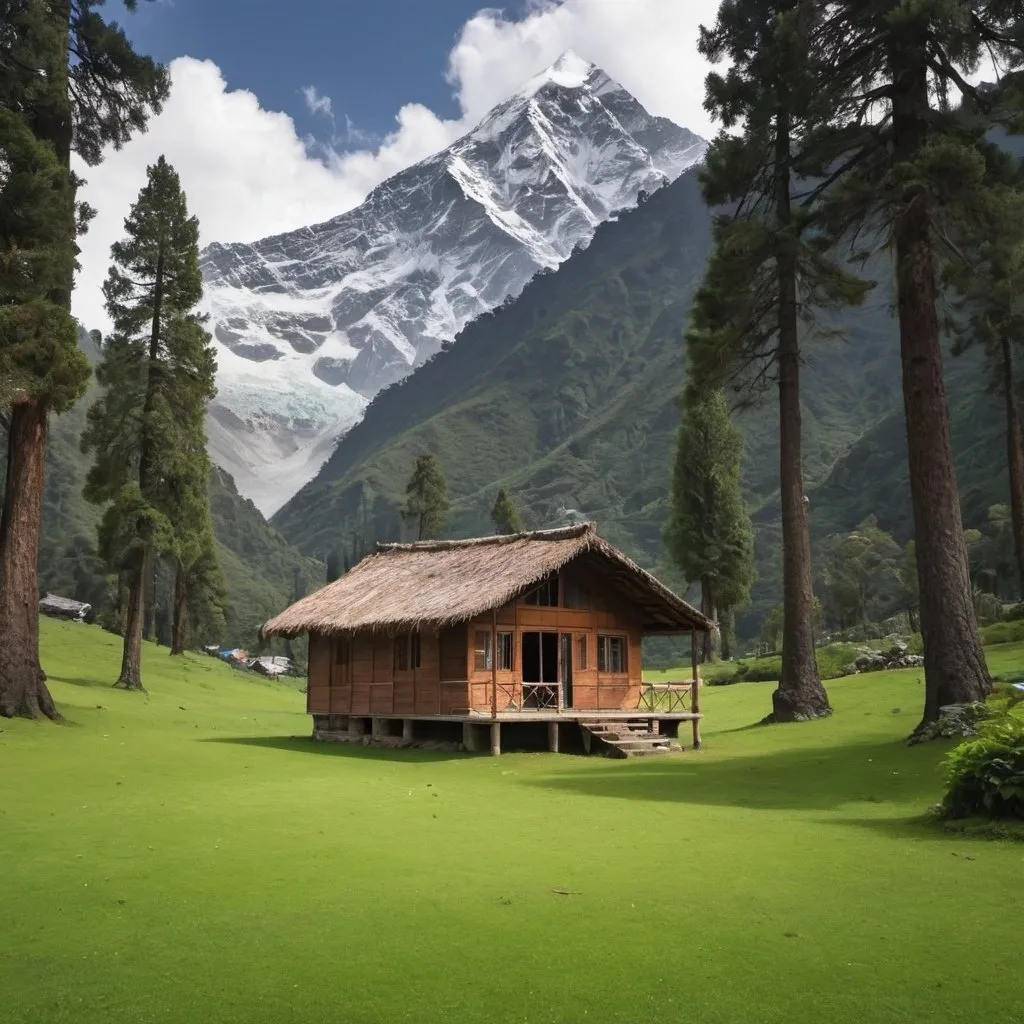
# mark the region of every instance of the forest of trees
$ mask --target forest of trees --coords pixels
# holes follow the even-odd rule
[[[1018,576],[1024,563],[1024,450],[1013,381],[1013,347],[1020,337],[1015,297],[1023,240],[1021,169],[989,140],[993,129],[1019,130],[1020,85],[1014,71],[1024,64],[1024,21],[1012,6],[936,1],[893,10],[889,3],[727,0],[713,26],[701,29],[700,52],[728,68],[707,78],[706,107],[724,129],[711,146],[701,178],[705,200],[716,209],[715,246],[693,309],[687,346],[690,375],[688,404],[705,388],[728,388],[741,404],[764,400],[774,388],[779,407],[783,590],[778,620],[783,662],[771,718],[781,722],[831,713],[815,660],[815,601],[808,513],[802,478],[800,372],[802,347],[830,334],[828,311],[862,303],[875,282],[858,275],[869,255],[886,248],[893,256],[915,539],[912,550],[902,550],[870,519],[850,535],[830,540],[820,578],[827,597],[822,612],[840,623],[865,620],[896,600],[908,606],[922,632],[926,680],[922,733],[944,705],[982,700],[992,687],[981,648],[972,573],[979,545],[963,532],[940,341],[944,325],[959,333],[959,348],[984,345],[995,389],[1005,400],[1010,493],[1001,536],[1014,538]],[[991,579],[1005,585],[1006,565],[991,554],[999,546],[993,535],[984,542]],[[983,89],[968,82],[984,58],[993,64],[998,83]],[[700,574],[678,549],[675,558],[691,582]],[[675,517],[685,515],[685,487],[674,489]]]

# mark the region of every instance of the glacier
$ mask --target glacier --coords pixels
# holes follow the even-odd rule
[[[590,240],[598,224],[636,205],[641,194],[656,190],[702,159],[707,143],[668,119],[654,116],[602,70],[571,51],[488,114],[473,130],[439,153],[404,170],[376,187],[361,205],[326,222],[248,244],[213,243],[202,250],[205,304],[218,353],[218,393],[208,414],[208,445],[213,460],[234,476],[238,489],[269,517],[319,471],[339,438],[359,420],[373,395],[421,366],[472,319],[518,296],[538,270],[553,269]]]

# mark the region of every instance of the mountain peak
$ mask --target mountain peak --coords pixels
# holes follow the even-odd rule
[[[523,91],[528,95],[532,95],[549,83],[568,89],[582,88],[593,74],[601,70],[596,65],[582,57],[571,49],[567,49],[552,65],[531,79]]]

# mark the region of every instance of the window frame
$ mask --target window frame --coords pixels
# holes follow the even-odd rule
[[[474,672],[480,672],[491,671],[494,656],[492,631],[476,629],[474,640]],[[481,645],[481,638],[484,639]]]
[[[497,636],[496,663],[498,671],[510,672],[514,671],[515,661],[515,634],[511,631],[498,631]]]
[[[555,573],[545,579],[525,595],[524,604],[536,607],[560,607],[561,589],[559,575]],[[542,591],[547,599],[541,602]],[[551,599],[553,590],[553,600]]]
[[[597,670],[599,674],[610,675],[628,675],[628,638],[620,634],[599,634],[597,640]],[[620,652],[620,668],[609,667],[612,661],[613,641],[618,643]]]
[[[394,673],[413,671],[421,667],[421,641],[420,632],[397,634],[394,643]]]
[[[589,634],[577,634],[576,638],[576,648],[573,654],[574,658],[573,671],[589,671],[589,655],[590,651]]]

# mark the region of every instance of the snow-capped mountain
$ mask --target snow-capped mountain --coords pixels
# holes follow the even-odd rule
[[[558,266],[578,245],[588,243],[597,225],[676,177],[704,156],[706,142],[663,117],[654,117],[604,72],[571,52],[494,110],[473,130],[445,150],[384,182],[358,207],[327,222],[249,244],[212,244],[202,252],[207,305],[218,350],[218,393],[208,424],[211,455],[265,514],[271,514],[318,472],[338,437],[359,420],[370,397],[430,358],[470,320],[517,295],[538,270]]]

